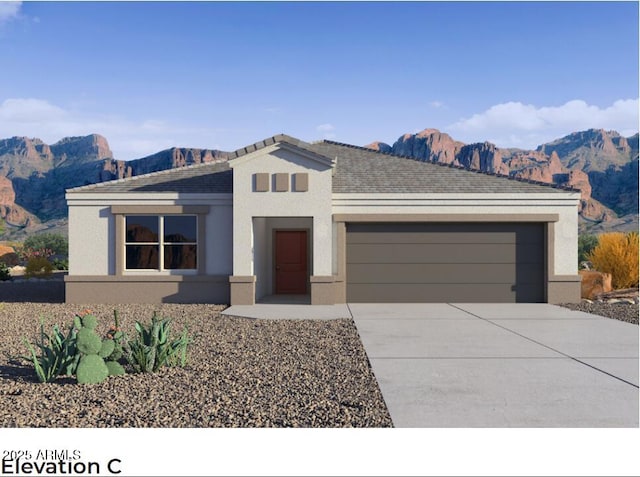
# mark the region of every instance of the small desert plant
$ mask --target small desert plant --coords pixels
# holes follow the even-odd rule
[[[70,375],[75,374],[79,358],[76,345],[76,332],[75,327],[71,326],[66,336],[57,325],[53,326],[52,334],[48,335],[44,329],[44,323],[41,321],[40,334],[39,339],[36,339],[35,348],[25,337],[23,340],[29,351],[31,356],[24,358],[33,363],[36,376],[40,382],[50,382],[60,375]],[[37,347],[41,353],[35,352]]]
[[[35,249],[21,245],[15,248],[20,260],[25,263],[34,258],[49,258],[54,255],[53,251],[50,249],[40,248],[42,249]]]
[[[45,249],[50,250],[52,255],[59,255],[68,256],[68,239],[61,234],[43,233],[42,234],[34,235],[27,238],[24,242],[24,249],[38,250]]]
[[[612,277],[612,285],[614,289],[637,287],[639,283],[639,236],[638,232],[630,232],[626,234],[618,232],[614,233],[606,233],[599,236],[598,245],[587,255],[587,259],[592,262],[595,269],[601,272],[611,273]]]
[[[598,244],[598,237],[595,235],[588,234],[584,235],[580,235],[578,239],[578,263],[580,264],[588,260],[587,256]]]
[[[118,356],[112,359],[116,350],[116,342],[111,338],[101,339],[96,332],[97,320],[95,316],[91,314],[86,314],[83,316],[76,316],[74,322],[75,326],[78,330],[77,335],[77,348],[79,357],[79,361],[77,367],[76,376],[78,384],[94,384],[102,382],[110,375],[120,375],[125,374],[124,368],[115,360],[121,356]]]
[[[26,266],[25,271],[25,276],[29,278],[40,277],[46,277],[50,276],[53,270],[53,266],[46,257],[42,256],[37,256],[29,259]]]
[[[68,270],[69,266],[69,264],[68,259],[64,259],[56,258],[51,261],[52,265],[55,270]]]
[[[137,321],[135,327],[137,334],[135,341],[125,340],[123,349],[126,360],[137,372],[155,372],[164,366],[185,366],[187,358],[187,347],[190,341],[186,328],[179,337],[172,340],[170,334],[171,319],[161,319],[154,313],[151,323],[147,326]]]
[[[11,279],[11,273],[9,268],[6,263],[2,262],[0,262],[0,281],[6,281]]]

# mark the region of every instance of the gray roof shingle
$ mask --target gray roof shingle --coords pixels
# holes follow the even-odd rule
[[[311,144],[309,148],[320,154],[337,158],[336,171],[333,180],[333,193],[549,193],[573,190],[545,183],[517,179],[507,176],[493,174],[432,162],[420,161],[413,158],[398,156],[369,149],[325,140],[323,142]]]
[[[68,190],[73,193],[82,192],[117,193],[128,192],[166,192],[189,193],[232,193],[233,187],[233,178],[232,171],[227,162],[223,162],[200,164],[167,170],[111,181],[93,184]]]
[[[329,141],[307,143],[284,134],[280,134],[227,154],[229,161],[274,144],[284,142],[336,161],[333,188],[333,193],[543,193],[569,191],[575,190],[538,182],[527,181],[436,163],[419,161],[412,158],[392,155],[361,147]],[[201,164],[168,170],[70,189],[69,192],[98,192],[103,193],[136,192],[226,193],[231,193],[233,189],[232,170],[226,162]]]

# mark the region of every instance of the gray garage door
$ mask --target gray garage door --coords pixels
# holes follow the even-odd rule
[[[351,302],[544,302],[544,224],[529,223],[354,223],[347,225],[347,299]]]

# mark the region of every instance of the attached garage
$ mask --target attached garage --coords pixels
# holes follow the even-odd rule
[[[545,302],[545,224],[541,223],[346,223],[346,281],[348,302]]]

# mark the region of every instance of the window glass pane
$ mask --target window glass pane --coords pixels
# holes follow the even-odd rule
[[[169,245],[164,247],[164,269],[197,269],[197,245]]]
[[[159,269],[159,255],[158,250],[159,246],[155,245],[126,245],[126,269]]]
[[[192,242],[197,242],[197,235],[196,216],[164,216],[164,241],[169,243]]]
[[[126,242],[158,242],[159,218],[158,216],[126,216]]]

